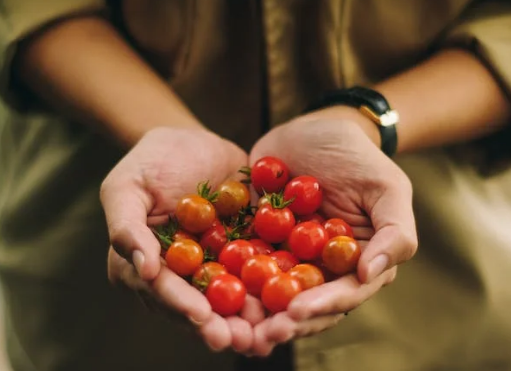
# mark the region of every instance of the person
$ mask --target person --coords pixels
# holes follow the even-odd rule
[[[504,1],[357,1],[292,2],[274,1],[201,1],[2,0],[0,21],[2,96],[0,119],[0,269],[5,299],[9,358],[15,371],[97,370],[233,370],[237,369],[354,370],[502,370],[510,368],[511,318],[506,314],[511,298],[506,281],[510,261],[511,173],[508,169],[511,67],[511,4]],[[206,178],[215,185],[266,154],[283,158],[293,173],[317,175],[325,190],[323,213],[349,221],[365,247],[356,273],[298,295],[287,311],[265,319],[259,301],[249,297],[241,315],[225,319],[213,313],[204,297],[159,263],[159,246],[148,228],[172,211],[178,197]],[[324,92],[358,85],[380,93],[398,113],[396,157],[383,153],[379,127],[354,107],[344,104],[325,105],[304,113]],[[401,267],[396,281],[397,266],[415,256]],[[152,310],[145,309],[135,291]]]

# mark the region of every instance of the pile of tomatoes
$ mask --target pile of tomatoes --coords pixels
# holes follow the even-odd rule
[[[303,291],[355,270],[361,253],[360,247],[354,238],[350,225],[338,218],[326,219],[318,213],[323,199],[323,192],[318,180],[311,176],[303,175],[291,178],[287,165],[276,157],[263,157],[250,168],[240,169],[248,178],[241,181],[231,179],[222,183],[213,191],[207,182],[199,184],[197,194],[186,195],[181,198],[168,224],[154,228],[154,232],[162,244],[162,256],[170,269],[187,280],[205,294],[214,311],[223,316],[235,315],[242,309],[247,294],[260,298],[265,308],[271,313],[284,311],[295,296]],[[259,196],[256,206],[250,202],[250,185]]]

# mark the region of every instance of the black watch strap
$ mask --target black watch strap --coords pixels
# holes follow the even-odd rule
[[[334,90],[328,92],[321,97],[321,99],[311,105],[305,112],[308,112],[335,105],[347,105],[356,108],[375,123],[379,130],[381,138],[381,150],[391,158],[395,153],[397,148],[397,134],[396,125],[399,120],[399,116],[397,112],[391,109],[389,104],[383,95],[376,91],[368,88],[356,86],[351,88]]]

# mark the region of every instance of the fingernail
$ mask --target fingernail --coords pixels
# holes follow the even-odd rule
[[[225,348],[221,347],[216,347],[208,343],[208,346],[211,351],[216,353],[220,352]]]
[[[372,281],[381,274],[382,274],[387,267],[387,266],[389,262],[388,256],[384,254],[381,254],[374,258],[369,264],[367,279],[368,283]]]
[[[132,260],[136,270],[139,275],[141,275],[142,269],[145,261],[145,257],[143,253],[139,250],[135,250],[132,255]]]
[[[191,323],[196,326],[199,327],[203,324],[203,321],[196,320],[194,317],[190,316],[188,318]]]

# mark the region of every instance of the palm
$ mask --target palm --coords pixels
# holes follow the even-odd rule
[[[375,146],[355,123],[347,121],[318,119],[303,117],[270,131],[255,145],[250,155],[251,163],[264,156],[280,157],[289,167],[292,175],[305,174],[315,176],[322,186],[324,193],[322,212],[328,217],[340,217],[352,225],[357,239],[364,240],[363,252],[358,265],[358,275],[349,275],[302,293],[291,303],[288,310],[258,324],[255,329],[255,349],[258,354],[267,354],[273,347],[272,343],[286,341],[297,336],[311,334],[333,325],[339,320],[339,314],[352,309],[376,293],[381,286],[391,281],[395,274],[395,264],[408,259],[415,252],[416,241],[414,221],[411,206],[411,187],[404,173]],[[383,274],[371,264],[374,258],[384,253],[389,259]]]
[[[112,171],[103,183],[101,196],[109,228],[110,238],[113,246],[110,250],[108,263],[110,280],[122,283],[135,291],[143,291],[153,304],[159,304],[159,309],[165,313],[171,310],[187,317],[197,325],[206,342],[213,348],[218,349],[232,346],[240,350],[249,348],[253,340],[251,324],[239,317],[225,319],[212,312],[208,302],[202,294],[160,262],[160,245],[147,225],[161,222],[173,211],[180,197],[187,193],[194,193],[198,183],[206,180],[215,185],[233,175],[243,166],[247,165],[247,155],[235,145],[203,130],[158,129],[149,133],[138,143]],[[249,300],[245,312],[248,318],[257,318],[257,306],[251,306]]]

